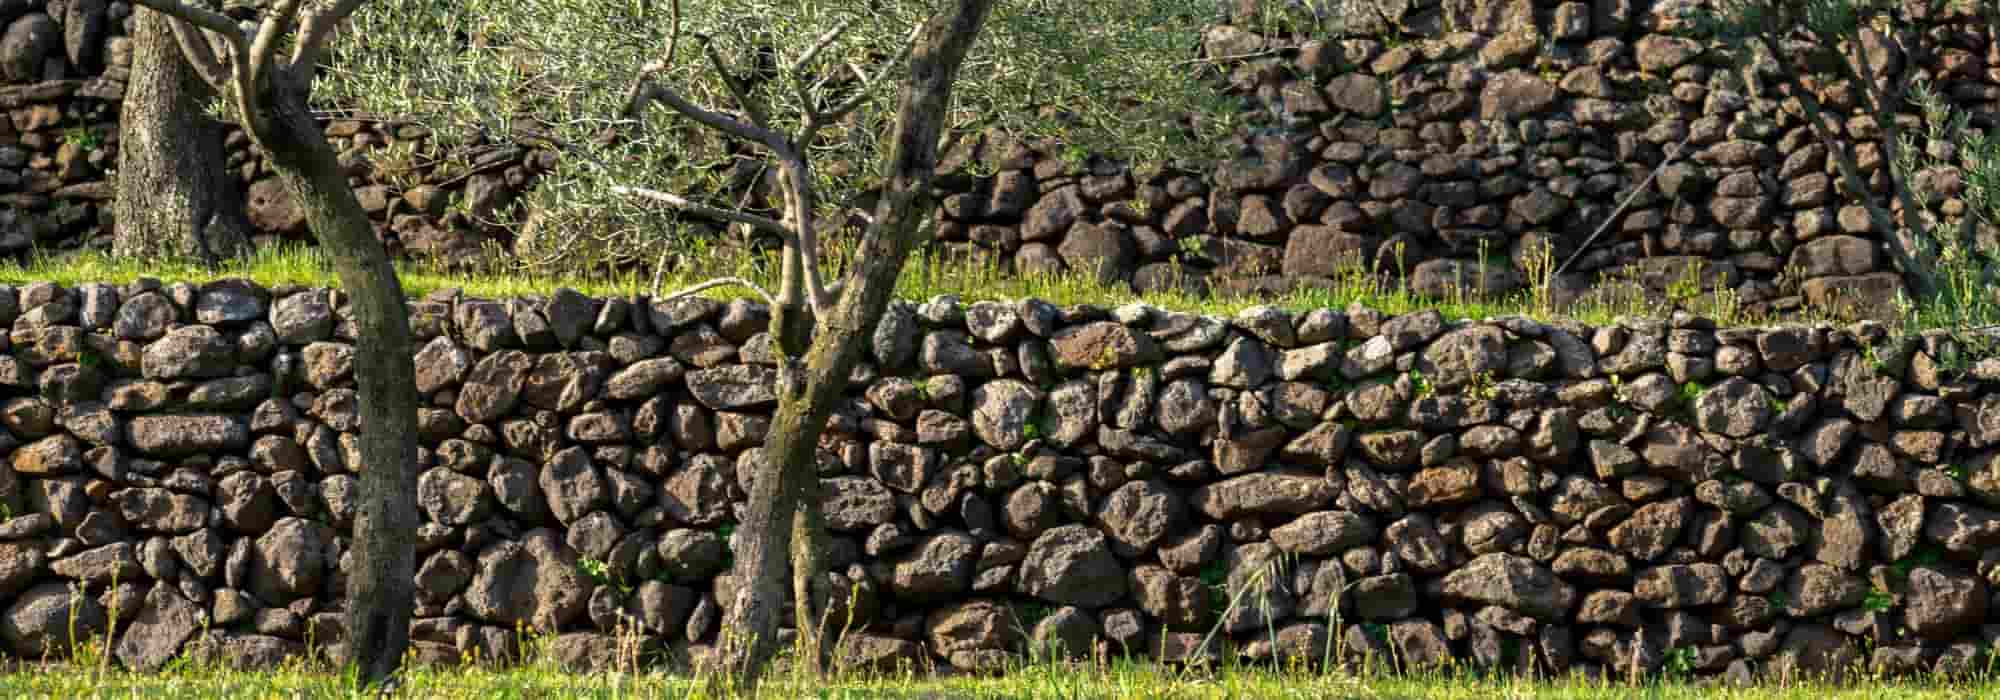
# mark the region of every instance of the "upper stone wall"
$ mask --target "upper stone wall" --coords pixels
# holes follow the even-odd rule
[[[1414,289],[1437,295],[1455,286],[1504,292],[1528,283],[1529,273],[1567,259],[1608,219],[1609,231],[1551,284],[1559,300],[1585,293],[1613,274],[1658,294],[1692,271],[1705,291],[1730,290],[1750,312],[1844,305],[1879,315],[1901,287],[1872,223],[1834,186],[1834,168],[1768,70],[1743,71],[1716,46],[1678,36],[1674,16],[1695,1],[1420,0],[1380,4],[1390,17],[1351,26],[1347,38],[1264,36],[1252,32],[1295,3],[1225,2],[1227,22],[1208,29],[1202,53],[1223,63],[1227,89],[1282,128],[1241,135],[1243,155],[1208,172],[1136,177],[1121,163],[1064,160],[1052,146],[976,139],[946,156],[937,249],[1026,271],[1085,270],[1147,290],[1178,285],[1252,292],[1322,284],[1350,264],[1408,277]],[[103,239],[111,191],[101,177],[113,158],[128,4],[31,0],[1,9],[0,69],[11,85],[0,89],[0,192],[15,211],[0,214],[0,253]],[[429,129],[409,124],[344,121],[327,124],[384,236],[398,251],[473,258],[489,245],[511,245],[506,230],[471,223],[508,207],[558,156],[509,144],[474,144],[470,177],[389,174],[370,161],[379,146],[407,142],[429,149]],[[1961,13],[1921,18],[1928,42],[1919,56],[1876,54],[1882,67],[1915,72],[1983,125],[2000,116],[2000,50],[1991,28]],[[303,219],[238,132],[229,159],[249,186],[251,217],[268,234],[303,237]],[[1843,136],[1872,138],[1850,89],[1828,84],[1819,89]],[[1942,167],[1924,178],[1949,212],[1963,211],[1959,173]],[[1613,210],[1685,141],[1686,149],[1614,219]],[[1886,178],[1877,145],[1863,142],[1860,161],[1878,186]],[[92,148],[66,136],[79,126],[99,133]],[[1549,243],[1549,263],[1535,253]]]
[[[1116,309],[938,299],[891,306],[821,441],[818,459],[831,585],[850,663],[993,669],[1032,649],[1198,661],[1224,655],[1435,664],[1616,675],[1641,672],[1787,676],[1868,667],[1890,674],[1976,670],[2000,634],[1990,618],[2000,558],[2000,359],[1980,358],[1948,335],[1889,338],[1879,324],[1727,330],[1690,316],[1601,327],[1511,319],[1452,323],[1430,310],[1392,318],[1362,307],[1293,314],[1261,307],[1226,320],[1133,305]],[[342,299],[321,289],[141,283],[0,287],[0,482],[0,651],[31,659],[67,653],[74,637],[113,630],[120,662],[151,669],[178,654],[218,653],[243,666],[338,643],[356,493],[355,330]],[[596,299],[563,290],[549,297],[481,301],[443,292],[412,303],[421,425],[415,655],[425,661],[514,658],[525,627],[555,637],[554,652],[579,666],[623,658],[614,633],[681,656],[702,654],[720,633],[718,601],[731,599],[730,554],[775,401],[767,309],[744,301]]]

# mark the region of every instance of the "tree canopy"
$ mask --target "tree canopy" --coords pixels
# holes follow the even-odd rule
[[[678,193],[697,199],[740,190],[752,178],[767,176],[761,158],[657,104],[641,115],[626,114],[635,78],[670,51],[675,55],[653,79],[711,110],[736,107],[727,73],[736,76],[777,132],[795,132],[808,101],[824,106],[855,98],[862,103],[810,145],[815,188],[823,193],[821,219],[838,221],[851,196],[873,189],[891,113],[889,87],[872,81],[938,3],[925,0],[760,0],[726,3],[631,0],[377,0],[356,13],[351,29],[336,42],[315,96],[321,108],[420,120],[448,144],[474,138],[559,145],[567,153],[527,198],[539,239],[564,243],[533,250],[540,262],[649,259],[690,231],[679,214],[612,191],[619,186]],[[947,139],[983,132],[1041,144],[1068,159],[1095,157],[1156,166],[1205,163],[1223,152],[1227,135],[1246,119],[1243,107],[1203,78],[1217,74],[1198,53],[1202,29],[1214,19],[1214,5],[1176,0],[1023,0],[1002,3],[966,64],[946,130]],[[739,208],[745,202],[715,200],[716,208]]]

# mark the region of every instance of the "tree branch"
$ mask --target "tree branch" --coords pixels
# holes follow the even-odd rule
[[[1754,40],[1771,53],[1779,78],[1789,85],[1799,98],[1809,128],[1825,147],[1842,176],[1842,180],[1869,214],[1873,225],[1882,229],[1887,240],[1892,243],[1889,248],[1900,272],[1919,286],[1918,295],[1930,296],[1935,292],[1935,279],[1927,266],[1920,262],[1910,242],[1898,232],[1894,219],[1885,208],[1872,197],[1848,143],[1834,137],[1826,123],[1823,110],[1816,95],[1805,85],[1801,76],[1785,59],[1787,55],[1767,31],[1754,35]]]
[[[221,63],[207,37],[195,25],[175,19],[170,14],[168,24],[183,54],[203,82],[220,95],[227,95],[232,75]]]
[[[707,281],[655,300],[661,302],[670,301],[691,296],[710,289],[727,286],[742,286],[757,294],[772,310],[778,308],[775,298],[766,291],[754,283],[746,279],[738,277],[725,277]]]
[[[827,293],[820,275],[819,267],[821,262],[817,245],[816,216],[817,197],[809,176],[808,165],[802,153],[795,153],[784,161],[782,172],[787,181],[792,219],[797,234],[801,268],[808,304],[816,318],[830,308],[832,300]]]
[[[619,186],[611,189],[616,194],[637,197],[665,204],[689,213],[710,218],[746,224],[760,230],[777,235],[789,240],[794,236],[793,232],[782,223],[762,216],[705,205],[671,193],[645,188]]]
[[[788,69],[795,81],[803,84],[806,77],[804,71],[817,57],[821,53],[846,32],[852,23],[852,19],[844,19],[816,40]]]
[[[334,29],[367,0],[338,0],[333,7],[313,13],[306,17],[296,38],[291,63],[292,68],[298,70],[309,70],[316,64],[318,56]]]
[[[249,39],[231,18],[220,13],[186,4],[177,0],[133,0],[134,4],[157,11],[222,36],[239,50],[247,50]]]
[[[644,65],[641,69],[640,75],[635,79],[626,99],[627,105],[622,116],[626,119],[634,119],[638,118],[647,98],[653,76],[669,70],[675,61],[681,30],[681,0],[671,0],[670,32],[666,49],[661,60]],[[642,17],[646,8],[642,4]]]
[[[768,145],[785,143],[780,135],[760,125],[748,124],[726,115],[693,104],[667,86],[652,85],[643,98],[657,99],[681,114],[703,125],[747,141]]]
[[[753,125],[770,134],[769,118],[761,103],[755,100],[751,93],[751,87],[743,83],[729,68],[726,62],[715,49],[711,38],[703,34],[697,34],[696,38],[702,42],[704,54],[719,78],[749,118]]]
[[[265,65],[276,65],[272,53],[279,38],[293,24],[299,13],[303,0],[276,0],[276,4],[266,15],[260,26],[250,47],[250,62],[255,69],[261,71]],[[256,76],[260,81],[262,76]]]

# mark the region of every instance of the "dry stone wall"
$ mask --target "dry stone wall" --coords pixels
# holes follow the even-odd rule
[[[1079,270],[1142,289],[1182,286],[1256,292],[1324,284],[1349,264],[1404,275],[1418,292],[1441,295],[1456,287],[1501,292],[1518,289],[1537,268],[1543,242],[1564,261],[1607,219],[1611,227],[1551,285],[1563,299],[1588,292],[1610,275],[1656,295],[1690,274],[1706,291],[1732,291],[1753,313],[1848,304],[1856,314],[1883,313],[1901,285],[1865,213],[1834,186],[1835,169],[1767,65],[1745,75],[1714,43],[1687,38],[1676,16],[1701,0],[1422,0],[1374,4],[1337,39],[1264,29],[1303,10],[1294,2],[1226,1],[1201,50],[1227,73],[1223,86],[1269,127],[1238,135],[1243,155],[1208,172],[1166,172],[1141,177],[1124,164],[1062,158],[1057,145],[978,140],[948,158],[936,249],[1023,271]],[[116,113],[130,48],[122,33],[131,6],[102,0],[23,0],[0,4],[0,109],[0,253],[105,241]],[[507,229],[473,224],[503,213],[557,155],[510,144],[473,144],[453,159],[472,163],[471,172],[399,171],[380,147],[405,144],[434,155],[428,129],[414,123],[342,121],[327,125],[385,239],[399,252],[476,260],[489,245],[511,245]],[[1870,48],[1878,67],[1923,77],[1982,126],[2000,116],[2000,47],[1990,26],[1954,10],[1912,19],[1926,26],[1921,54],[1904,56]],[[271,237],[305,237],[303,217],[238,132],[229,159],[247,188],[251,220]],[[1820,88],[1839,135],[1861,139],[1863,169],[1881,185],[1884,165],[1851,89],[1831,84]],[[1962,210],[1960,176],[1948,165],[1924,177],[1948,216]],[[1686,150],[1615,219],[1612,210],[1683,142]]]
[[[1293,313],[1262,306],[1225,320],[1138,306],[1109,309],[940,299],[891,307],[818,451],[837,620],[853,612],[841,654],[853,664],[992,668],[1036,648],[1196,662],[1225,656],[1369,659],[1600,672],[1801,673],[1872,666],[1894,674],[1972,668],[1995,642],[1993,582],[2000,573],[2000,359],[1974,357],[1950,337],[1889,338],[1879,325],[1722,330],[1691,316],[1602,327],[1512,319],[1450,323],[1434,311],[1389,317],[1361,307]],[[142,669],[191,653],[255,665],[337,642],[356,493],[354,327],[340,298],[321,289],[140,283],[0,288],[0,550],[0,650],[35,659],[115,626],[117,658]],[[621,629],[657,649],[694,656],[715,642],[734,535],[775,400],[767,310],[745,301],[598,299],[562,290],[548,297],[481,301],[443,292],[412,302],[422,438],[416,648],[422,659],[511,658],[525,629],[553,636],[562,659],[584,665],[615,658]]]

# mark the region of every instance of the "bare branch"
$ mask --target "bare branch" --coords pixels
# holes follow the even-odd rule
[[[670,32],[666,49],[661,59],[643,66],[628,93],[626,100],[626,106],[622,115],[623,119],[638,119],[649,95],[652,76],[670,69],[675,61],[682,27],[680,0],[671,0]],[[646,8],[642,4],[642,18]]]
[[[133,0],[135,4],[163,13],[224,37],[238,50],[247,50],[249,39],[231,18],[218,12],[192,6],[178,0]]]
[[[725,277],[707,281],[655,300],[657,302],[671,301],[691,296],[710,289],[727,286],[742,286],[757,294],[767,304],[768,308],[775,309],[779,308],[774,297],[755,283],[741,277]]]
[[[251,65],[260,70],[267,65],[276,65],[271,54],[279,37],[291,27],[298,15],[303,0],[276,0],[276,4],[266,15],[251,45],[249,54]]]
[[[801,268],[808,304],[816,317],[831,307],[832,299],[828,295],[820,275],[820,258],[817,243],[817,224],[816,219],[817,197],[809,176],[808,164],[802,154],[793,154],[783,162],[782,174],[786,179],[788,204],[792,210],[791,220],[797,234]]]
[[[1559,266],[1555,269],[1551,276],[1562,274],[1568,267],[1589,250],[1590,247],[1619,217],[1657,178],[1669,165],[1675,162],[1687,151],[1687,147],[1693,137],[1693,130],[1671,150],[1665,153],[1662,160],[1646,179],[1633,188],[1614,210],[1603,220],[1598,228]]]
[[[183,54],[202,81],[218,94],[228,94],[231,77],[229,70],[221,63],[207,37],[195,25],[176,19],[167,22]]]
[[[752,96],[750,86],[744,84],[715,49],[712,39],[704,34],[697,34],[696,38],[702,42],[704,53],[712,68],[754,125],[768,132],[770,122],[768,116],[761,103]]]
[[[299,70],[309,70],[314,66],[321,51],[334,30],[366,0],[337,0],[336,4],[330,8],[310,14],[302,23],[300,31],[296,37],[291,64],[292,68]]]
[[[803,84],[806,77],[803,72],[816,60],[818,55],[845,33],[852,23],[852,19],[844,19],[816,40],[789,68],[795,80]]]
[[[615,194],[638,197],[668,205],[686,212],[710,218],[742,223],[790,240],[794,235],[792,231],[780,222],[761,216],[705,205],[671,193],[644,188],[619,186],[611,189]]]
[[[701,124],[741,139],[782,149],[785,142],[781,136],[760,124],[746,124],[734,118],[691,103],[671,88],[654,84],[643,97],[659,100],[683,115]]]

